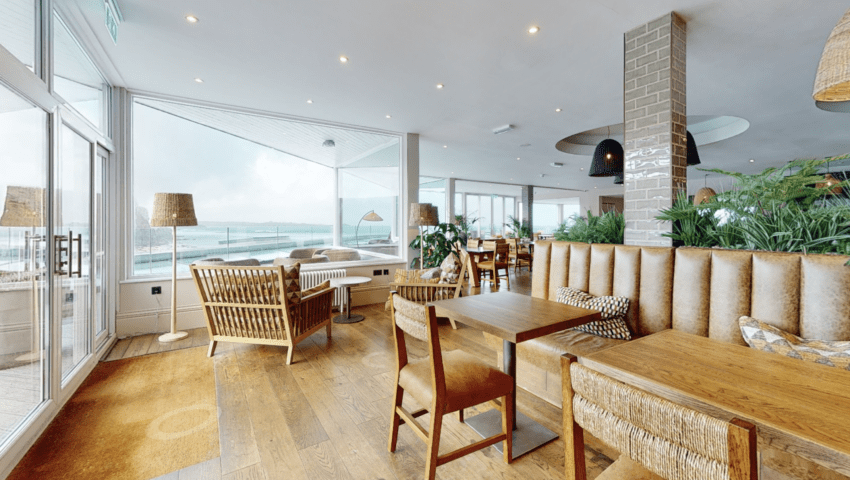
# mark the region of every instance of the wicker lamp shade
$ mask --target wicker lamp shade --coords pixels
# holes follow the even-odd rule
[[[699,205],[707,202],[716,195],[716,191],[709,187],[703,187],[698,190],[695,195],[693,201],[694,205]]]
[[[692,135],[689,131],[686,131],[687,149],[687,165],[690,166],[701,164],[695,141]]]
[[[418,227],[423,226],[435,226],[439,224],[437,208],[429,203],[410,203],[409,222],[409,226],[414,226]]]
[[[46,192],[45,188],[35,187],[9,186],[7,188],[4,210],[0,222],[0,226],[9,227],[41,227],[45,226],[45,198]]]
[[[831,111],[850,112],[850,9],[848,9],[831,33],[826,42],[816,75],[813,96],[817,106],[822,109]]]
[[[151,227],[188,226],[197,226],[197,220],[194,210],[192,194],[178,193],[155,193],[154,202],[153,214],[150,220]]]
[[[624,151],[622,145],[615,140],[609,138],[604,140],[597,145],[588,175],[592,177],[606,177],[615,176],[623,173],[624,165]]]
[[[362,220],[371,221],[382,221],[383,219],[378,214],[373,211],[372,211],[368,213],[362,218]]]

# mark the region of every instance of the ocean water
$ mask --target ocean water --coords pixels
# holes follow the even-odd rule
[[[264,264],[270,264],[276,257],[284,257],[295,248],[333,246],[333,228],[329,225],[298,225],[233,227],[201,225],[197,227],[178,227],[178,272],[188,272],[188,266],[194,261],[207,258],[221,258],[225,260],[255,258]],[[136,231],[134,258],[134,275],[170,274],[172,263],[172,234],[170,228],[155,228]],[[369,241],[392,241],[390,226],[361,226],[355,237],[355,227],[344,225],[341,246],[349,248],[361,247],[367,251],[376,244],[369,245]],[[361,257],[366,254],[361,250]]]

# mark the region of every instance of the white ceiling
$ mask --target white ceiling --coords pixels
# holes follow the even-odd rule
[[[794,0],[569,0],[485,1],[363,0],[351,2],[323,0],[237,3],[223,0],[119,1],[124,17],[115,46],[103,26],[103,3],[99,0],[77,0],[74,4],[115,69],[106,69],[114,84],[132,89],[376,129],[420,133],[421,174],[554,187],[584,189],[609,187],[613,179],[591,179],[578,169],[589,165],[589,157],[562,153],[554,149],[557,141],[573,133],[622,122],[623,32],[674,10],[688,21],[687,81],[688,115],[730,115],[747,119],[751,127],[740,136],[700,148],[702,167],[752,172],[799,157],[820,157],[850,151],[850,116],[817,110],[811,97],[815,71],[827,36],[848,7],[846,0],[819,0],[816,4]],[[491,129],[509,123],[517,129],[498,136]],[[186,14],[196,15],[201,21],[193,26],[184,20]],[[537,36],[526,33],[531,24],[542,27]],[[560,170],[547,165],[553,161],[566,163]],[[691,171],[701,187],[704,174]],[[340,54],[351,59],[346,65],[338,61]]]

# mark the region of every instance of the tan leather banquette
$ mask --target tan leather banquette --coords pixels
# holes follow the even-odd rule
[[[827,340],[850,340],[850,267],[844,267],[847,256],[692,248],[652,247],[576,243],[554,241],[537,243],[535,247],[532,282],[532,296],[554,300],[559,287],[568,286],[599,296],[625,296],[631,300],[627,322],[634,338],[671,328],[745,346],[738,324],[739,316],[749,315],[789,332],[807,338]],[[568,330],[518,344],[518,385],[556,405],[561,406],[560,366],[559,357],[565,353],[581,356],[624,342]],[[499,352],[501,365],[501,340],[485,334],[489,343]]]

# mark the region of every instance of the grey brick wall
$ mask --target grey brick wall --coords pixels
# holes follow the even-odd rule
[[[629,245],[671,245],[671,239],[660,236],[671,229],[671,224],[658,222],[655,217],[661,209],[670,207],[679,190],[686,190],[686,129],[687,125],[686,100],[686,23],[676,14],[672,12],[626,33],[624,39],[624,53],[625,189],[625,243]]]

